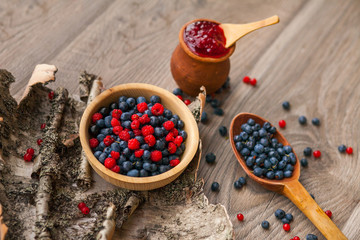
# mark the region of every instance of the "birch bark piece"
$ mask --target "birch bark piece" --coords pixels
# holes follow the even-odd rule
[[[194,116],[195,119],[197,123],[201,120],[202,113],[205,105],[206,99],[206,90],[204,86],[203,85],[200,89],[199,95],[196,98],[192,103],[188,106]]]
[[[103,223],[103,227],[104,227],[98,234],[96,238],[98,240],[111,240],[113,236],[115,229],[115,219],[116,215],[115,211],[116,209],[113,203],[110,203],[110,205],[107,209],[107,211],[105,219]]]

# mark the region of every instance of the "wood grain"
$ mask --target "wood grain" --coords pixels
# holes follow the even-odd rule
[[[207,18],[228,23],[244,23],[258,20],[275,14],[280,17],[280,23],[245,36],[237,43],[236,50],[231,58],[231,88],[215,96],[221,100],[225,115],[221,117],[213,115],[211,106],[204,107],[210,118],[208,125],[200,125],[200,135],[203,142],[203,153],[214,152],[217,156],[217,163],[211,166],[201,161],[199,175],[205,179],[205,192],[211,203],[221,203],[225,205],[233,223],[237,239],[289,239],[296,235],[304,240],[307,233],[315,234],[321,239],[325,239],[306,217],[285,197],[265,190],[250,179],[245,187],[237,192],[233,187],[233,181],[245,174],[238,164],[227,139],[220,138],[217,128],[221,125],[229,126],[232,118],[239,112],[250,112],[260,115],[275,124],[281,119],[287,120],[287,129],[281,130],[301,159],[303,149],[307,146],[323,151],[321,159],[309,158],[309,167],[301,170],[300,181],[324,210],[330,209],[333,213],[332,219],[349,239],[358,239],[360,232],[360,167],[358,154],[360,134],[359,130],[360,68],[360,1],[316,0],[283,1],[237,0],[219,1],[212,0],[174,1],[120,1],[36,1],[4,1],[0,2],[0,66],[12,72],[17,79],[11,90],[20,99],[19,89],[25,86],[35,65],[44,62],[56,65],[59,70],[56,83],[52,83],[50,87],[65,86],[73,93],[78,93],[76,80],[81,70],[85,69],[103,77],[106,88],[122,83],[139,82],[150,83],[171,90],[176,86],[170,74],[170,57],[178,42],[178,31],[184,23],[196,18]],[[283,232],[281,224],[273,214],[278,207],[295,215],[290,233]],[[316,127],[310,124],[301,128],[297,121],[298,115],[305,115],[309,121],[314,117],[320,117],[321,127]],[[341,143],[354,147],[353,155],[340,154],[336,149]],[[258,78],[258,87],[252,87],[240,81],[246,75]],[[210,192],[210,185],[215,180],[221,184],[220,193]],[[283,100],[290,100],[291,110],[287,113],[280,107]],[[259,224],[265,219],[270,222],[270,230],[264,231]],[[244,222],[238,222],[235,215],[241,211],[245,217]]]

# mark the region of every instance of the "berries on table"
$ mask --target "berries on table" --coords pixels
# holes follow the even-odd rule
[[[24,160],[28,162],[30,162],[32,159],[33,157],[34,156],[28,153],[26,153],[23,157]]]
[[[26,152],[31,155],[34,155],[34,149],[32,148],[28,148]]]
[[[238,180],[242,185],[246,185],[247,182],[245,178],[244,177],[240,177]]]
[[[338,151],[341,153],[345,153],[347,148],[346,146],[342,144],[343,145],[338,146]]]
[[[330,210],[326,210],[325,213],[330,219],[332,216],[332,212]]]
[[[173,94],[176,95],[181,95],[182,96],[183,95],[183,91],[179,88],[175,88],[173,91]]]
[[[346,153],[348,154],[352,154],[353,153],[353,149],[351,147],[347,147],[349,148],[346,148]]]
[[[55,94],[54,91],[50,91],[48,94],[49,101],[50,100],[52,100],[53,99]]]
[[[317,150],[313,152],[313,156],[316,158],[320,158],[321,156],[321,152],[318,150]]]
[[[42,144],[43,140],[42,139],[38,139],[37,142],[38,145],[40,146]]]
[[[251,80],[249,76],[245,76],[243,79],[243,82],[246,83],[250,83],[250,79]]]
[[[295,240],[300,240],[300,237],[296,236],[292,239]]]
[[[79,210],[80,210],[85,207],[86,207],[86,204],[84,202],[80,202],[78,205]]]
[[[253,86],[255,86],[257,84],[257,80],[254,78],[252,78],[249,83]]]
[[[90,213],[90,209],[86,206],[82,208],[81,207],[81,211],[84,215],[88,215]]]
[[[286,218],[282,218],[281,220],[283,224],[288,224],[291,222]]]
[[[221,136],[226,136],[227,134],[227,128],[224,126],[220,126],[219,128],[219,132]]]
[[[277,209],[275,212],[275,216],[276,218],[281,220],[281,219],[285,217],[285,211],[281,209]]]
[[[283,225],[283,229],[286,231],[290,231],[290,224],[287,224],[287,223]]]
[[[308,160],[305,158],[303,158],[300,160],[301,166],[306,167],[308,166]]]
[[[224,111],[220,108],[215,108],[214,110],[214,114],[219,116],[223,116],[224,115]]]
[[[311,156],[312,150],[310,147],[307,147],[303,150],[304,156]]]
[[[289,110],[290,108],[290,103],[288,101],[284,101],[282,104],[283,109],[285,110]]]
[[[302,115],[302,116],[299,117],[298,120],[301,125],[305,125],[307,122],[307,118],[306,117]]]
[[[211,186],[211,190],[214,191],[219,191],[220,186],[218,182],[213,182]]]
[[[242,185],[240,181],[238,181],[238,180],[234,182],[234,187],[237,189],[241,189],[243,185]]]
[[[191,100],[187,99],[184,100],[185,105],[187,105],[191,104]]]
[[[286,121],[284,120],[280,120],[279,123],[278,123],[280,128],[285,128],[286,126]]]
[[[203,111],[201,117],[201,121],[202,123],[206,123],[208,120],[207,113]]]
[[[182,102],[183,100],[183,96],[181,95],[176,95]]]
[[[293,219],[293,215],[291,213],[287,213],[285,216],[285,218],[289,220],[291,222]]]
[[[264,220],[264,222],[263,220],[261,224],[262,228],[266,229],[270,229],[269,228],[270,225],[268,221]]]
[[[243,214],[239,213],[238,215],[237,213],[237,217],[238,221],[243,221],[244,219],[244,218]]]
[[[306,236],[306,240],[318,240],[317,236],[312,234],[307,234]]]
[[[312,120],[312,124],[316,126],[320,126],[320,120],[317,118],[313,118]]]
[[[216,155],[213,153],[209,153],[207,154],[206,154],[205,158],[206,162],[211,164],[215,162],[216,159]]]
[[[46,125],[46,123],[42,123],[40,127],[41,129],[45,129]]]

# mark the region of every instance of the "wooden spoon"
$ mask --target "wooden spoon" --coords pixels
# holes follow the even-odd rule
[[[220,26],[223,30],[226,38],[226,43],[225,47],[228,48],[232,45],[238,40],[242,37],[251,32],[260,28],[278,23],[280,18],[276,15],[271,17],[264,19],[260,21],[244,24],[220,24]]]
[[[332,239],[343,240],[347,238],[318,205],[298,180],[300,175],[300,166],[298,158],[295,154],[297,160],[294,166],[293,174],[291,178],[285,178],[281,180],[271,180],[255,176],[251,170],[246,165],[245,161],[237,150],[233,139],[235,135],[241,134],[241,125],[247,122],[250,117],[257,123],[262,125],[268,121],[254,114],[248,113],[240,113],[232,120],[229,132],[231,145],[237,159],[244,170],[252,179],[260,184],[267,189],[282,194],[288,198],[305,214],[327,239]],[[284,145],[290,145],[283,135],[278,131],[273,135],[278,141]]]

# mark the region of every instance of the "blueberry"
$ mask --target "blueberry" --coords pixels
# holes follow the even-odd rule
[[[230,77],[227,77],[226,81],[225,82],[222,86],[223,89],[226,89],[230,87]]]
[[[215,162],[216,158],[215,154],[213,153],[208,153],[207,155],[206,153],[205,159],[207,163],[211,163],[210,164]]]
[[[288,101],[284,101],[282,104],[283,109],[288,110],[290,109],[290,103]]]
[[[242,184],[238,181],[235,181],[234,183],[234,187],[237,189],[241,189],[242,188]]]
[[[258,131],[259,133],[259,137],[265,137],[267,135],[267,131],[263,128],[262,128]]]
[[[318,240],[317,236],[312,234],[307,234],[306,236],[306,240]]]
[[[162,160],[163,165],[168,165],[170,162],[169,158],[165,157],[163,157]]]
[[[277,209],[275,212],[275,217],[280,220],[285,217],[285,211],[281,209]]]
[[[252,127],[250,125],[246,124],[244,128],[244,131],[249,134],[251,134],[253,131]]]
[[[121,96],[119,99],[119,104],[120,102],[124,102],[128,99],[127,98],[126,96]]]
[[[120,152],[121,150],[120,145],[116,142],[115,142],[111,144],[111,150],[116,152]]]
[[[181,95],[182,96],[183,95],[183,91],[179,88],[175,88],[173,91],[173,94],[176,95]]]
[[[130,130],[131,128],[131,121],[127,120],[126,121],[122,121],[121,125],[122,127]]]
[[[276,157],[272,157],[271,156],[270,161],[273,167],[274,166],[278,164],[278,161]]]
[[[134,166],[137,170],[141,170],[143,168],[142,165],[143,167],[143,162],[138,160],[139,161],[136,161]]]
[[[304,158],[300,160],[301,166],[306,167],[308,166],[308,160],[305,158]]]
[[[235,143],[240,142],[242,140],[240,136],[241,135],[235,135],[233,139]]]
[[[96,125],[92,125],[89,129],[90,134],[95,137],[99,134],[99,127]]]
[[[179,130],[179,135],[182,136],[183,140],[185,141],[187,137],[187,133],[183,130],[181,130],[180,132]]]
[[[256,158],[256,161],[255,162],[257,166],[262,166],[264,162],[264,159],[260,158]]]
[[[270,225],[268,221],[264,220],[261,224],[262,228],[266,229],[270,229],[269,228]]]
[[[285,163],[289,163],[290,161],[290,157],[286,155],[284,156],[283,156],[281,160],[285,162]]]
[[[162,137],[165,135],[161,127],[155,127],[154,129],[154,133],[155,137],[161,138]]]
[[[138,98],[137,96],[136,103],[137,104],[141,103],[146,102],[146,98],[142,96],[139,96]]]
[[[211,186],[211,190],[214,191],[219,191],[219,188],[220,186],[218,182],[213,182]]]
[[[136,177],[140,176],[139,175],[139,170],[135,169],[133,169],[127,172],[127,176]]]
[[[285,150],[284,152],[283,148],[278,148],[277,151],[280,156],[286,155],[285,154]]]
[[[140,171],[140,175],[139,173],[140,177],[147,177],[148,176],[148,172],[144,169],[141,169]]]
[[[123,111],[123,112],[127,111],[129,107],[127,103],[125,102],[120,102],[119,105],[119,109]]]
[[[275,134],[276,133],[276,129],[273,125],[268,131],[270,132],[268,133]]]
[[[165,118],[166,118],[170,119],[172,116],[173,115],[171,111],[167,109],[165,109],[163,114]]]
[[[301,125],[305,125],[307,122],[307,118],[305,116],[301,115],[298,119],[298,120]]]
[[[135,155],[133,154],[131,154],[129,158],[129,162],[130,161],[134,163],[136,160]]]
[[[284,171],[284,177],[286,178],[290,178],[292,175],[292,171],[288,170],[290,171]]]
[[[102,153],[102,151],[98,151],[94,152],[94,154],[95,158],[99,159],[99,157]]]
[[[266,173],[266,177],[269,179],[274,179],[275,175],[273,171],[270,171]]]
[[[176,155],[180,155],[184,152],[183,151],[182,149],[178,147],[175,153]]]
[[[338,151],[342,153],[344,153],[346,150],[346,146],[345,145],[342,145],[338,146]]]
[[[296,158],[294,153],[291,153],[289,154],[290,162],[293,166],[294,165],[296,164]]]
[[[246,178],[242,177],[241,176],[238,180],[242,185],[246,185],[247,181],[246,182]]]
[[[256,144],[254,148],[255,152],[259,153],[259,154],[264,152],[264,146],[261,144]]]
[[[106,135],[105,136],[113,134],[112,133],[112,132],[111,128],[104,128],[100,130],[100,134]]]
[[[201,117],[201,121],[202,123],[206,123],[208,120],[207,113],[203,111]]]
[[[127,157],[130,157],[131,153],[130,149],[129,148],[125,148],[122,152],[123,155]]]
[[[156,140],[155,148],[156,150],[160,150],[160,151],[164,149],[165,147],[165,142],[161,140]],[[179,147],[178,149],[180,149]]]
[[[220,108],[215,108],[213,113],[216,115],[221,116],[225,115],[224,114],[224,111]]]
[[[286,162],[282,160],[282,162],[281,160],[278,164],[278,169],[284,169],[285,168],[287,163]]]
[[[107,154],[105,153],[101,153],[98,159],[100,163],[101,162],[103,165],[106,158],[107,158]]]
[[[98,147],[99,151],[103,151],[104,150],[106,146],[104,142],[100,142],[99,146]]]
[[[311,156],[312,153],[312,149],[309,147],[307,147],[303,150],[304,156]]]
[[[240,153],[241,153],[242,156],[249,156],[250,154],[250,150],[249,149],[245,147],[245,148],[242,149]]]
[[[123,166],[121,165],[127,160],[125,156],[121,155],[120,156],[118,160],[117,159],[117,163],[119,166]]]
[[[150,109],[146,109],[148,110],[145,110],[144,114],[147,114],[149,117],[152,116],[152,113]]]
[[[246,161],[246,165],[251,168],[251,166],[252,168],[255,162],[254,158],[253,157],[249,157]]]
[[[103,134],[99,134],[98,133],[97,138],[99,142],[103,142],[103,140],[104,140],[106,136]]]
[[[109,107],[109,108],[111,111],[115,109],[118,109],[118,104],[115,102],[114,102],[110,104]]]
[[[148,144],[142,144],[140,148],[145,150],[149,150],[150,148]]]
[[[130,171],[132,168],[132,163],[129,161],[125,161],[122,165],[122,167],[126,173],[127,172]]]
[[[120,121],[125,121],[129,120],[130,122],[131,118],[131,114],[128,112],[123,112],[120,118],[122,120]]]
[[[212,104],[210,105],[214,108],[218,108],[220,105],[220,101],[217,99],[213,99],[210,104]]]
[[[224,126],[220,126],[219,128],[219,132],[221,136],[226,136],[227,134],[227,128]]]
[[[177,123],[178,130],[179,129],[183,129],[184,127],[184,122],[182,120],[178,120]]]
[[[128,143],[125,141],[120,141],[119,145],[121,149],[122,150],[123,150],[128,147]]]
[[[259,132],[257,131],[253,131],[253,134],[252,134],[255,139],[258,139],[259,137]]]
[[[319,126],[320,124],[320,120],[317,118],[313,118],[312,120],[312,124],[316,126]]]
[[[237,142],[235,145],[238,152],[239,151],[240,152],[242,150],[243,146],[241,142]]]
[[[153,127],[155,127],[160,125],[160,119],[159,121],[158,117],[154,116],[151,116],[150,119],[150,125]]]
[[[286,218],[282,218],[281,220],[283,224],[288,224],[291,222]]]
[[[160,174],[160,172],[156,171],[155,171],[151,173],[151,176],[155,176]]]
[[[165,157],[169,156],[170,153],[169,153],[168,149],[164,149],[162,152],[162,156]]]
[[[246,132],[241,132],[240,135],[241,139],[245,141],[246,140],[247,140],[249,136],[248,135]]]
[[[154,163],[152,163],[150,169],[151,172],[154,172],[158,170],[158,166]]]
[[[271,128],[271,124],[269,122],[265,122],[263,125],[263,128],[267,131]]]
[[[142,168],[148,171],[151,171],[151,164],[147,162],[144,162],[142,167],[144,167]]]
[[[259,167],[255,167],[254,171],[253,172],[255,176],[260,177],[261,177],[263,173],[263,169]]]
[[[154,95],[150,97],[150,102],[153,104],[157,103],[161,103],[161,98],[159,97],[160,96]]]
[[[255,119],[254,121],[251,117],[249,120],[248,118],[247,124],[251,126],[254,126],[255,124]]]
[[[275,174],[275,179],[280,180],[284,178],[284,174],[283,171],[279,170],[280,171],[276,171]]]
[[[268,169],[272,167],[270,166],[272,166],[270,161],[269,160],[265,160],[264,163],[264,168]]]
[[[292,150],[291,146],[284,146],[283,148],[286,154],[287,153],[288,154],[292,152]]]
[[[105,127],[105,123],[104,119],[99,119],[96,123],[96,125],[100,128],[101,128]]]
[[[285,171],[293,171],[294,169],[293,165],[289,164],[287,164],[284,170]]]
[[[290,221],[294,220],[293,219],[293,215],[291,213],[287,213],[285,216],[285,218],[289,220]]]
[[[101,112],[102,116],[107,116],[109,113],[110,112],[108,108],[104,107],[102,107],[99,111],[100,114]]]

